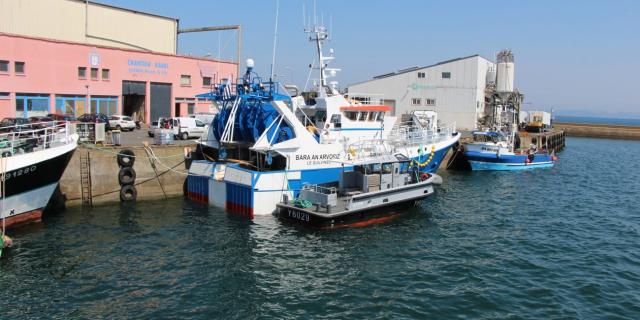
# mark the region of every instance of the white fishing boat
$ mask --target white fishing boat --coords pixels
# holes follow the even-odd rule
[[[404,154],[423,172],[435,172],[449,149],[460,139],[454,126],[438,127],[437,114],[432,111],[420,111],[404,116],[405,123],[390,114],[391,108],[371,101],[365,103],[350,101],[337,90],[335,81],[326,81],[341,70],[327,67],[334,58],[332,51],[328,57],[323,52],[323,45],[327,37],[327,30],[320,25],[307,32],[317,47],[319,79],[311,94],[301,94],[293,85],[285,88],[275,81],[263,81],[253,70],[253,61],[248,59],[246,75],[234,83],[226,80],[215,86],[213,91],[198,97],[212,99],[219,107],[219,112],[210,125],[207,135],[202,137],[190,168],[186,190],[189,198],[225,208],[227,212],[248,215],[271,215],[285,195],[291,199],[296,197],[304,184],[326,186],[337,185],[342,171],[356,163],[382,155]]]
[[[78,135],[70,131],[70,123],[54,121],[55,122],[40,123],[37,129],[29,125],[23,125],[7,127],[0,127],[0,180],[1,187],[0,212],[0,222],[6,228],[40,220],[43,210],[49,201],[77,146]]]

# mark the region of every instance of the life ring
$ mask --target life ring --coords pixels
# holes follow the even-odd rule
[[[117,158],[117,162],[120,167],[132,167],[135,161],[135,154],[132,150],[128,149],[123,149],[118,153]]]
[[[120,200],[123,202],[128,202],[135,201],[137,197],[137,191],[134,185],[126,185],[121,188],[120,193]]]
[[[124,167],[122,168],[121,168],[118,174],[118,180],[121,186],[130,185],[134,183],[136,177],[136,173],[134,169],[131,167]]]

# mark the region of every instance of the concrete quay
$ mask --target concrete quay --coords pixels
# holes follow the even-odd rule
[[[605,124],[595,124],[573,123],[554,122],[554,128],[564,131],[567,136],[600,138],[617,139],[640,140],[640,126],[613,125]]]
[[[74,154],[60,181],[60,190],[66,199],[66,206],[78,206],[83,204],[83,184],[87,194],[86,179],[82,179],[82,171],[90,172],[90,196],[92,205],[96,205],[120,202],[120,185],[118,175],[121,169],[117,162],[117,154],[125,149],[132,150],[136,157],[133,166],[135,173],[135,188],[137,192],[137,201],[169,198],[183,195],[183,185],[187,175],[184,163],[184,152],[185,146],[195,150],[195,144],[187,146],[183,145],[175,145],[161,146],[149,145],[150,149],[157,156],[157,160],[152,159],[142,145],[134,146],[113,146],[101,147],[80,145]],[[89,156],[89,169],[84,168],[80,158]]]

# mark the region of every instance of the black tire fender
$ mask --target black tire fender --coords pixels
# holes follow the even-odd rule
[[[133,167],[133,166],[135,162],[135,154],[132,150],[128,149],[123,149],[118,153],[117,158],[117,162],[120,167]]]
[[[131,167],[125,167],[121,168],[118,174],[118,179],[119,183],[121,186],[130,185],[134,183],[136,177],[136,173],[134,169]]]
[[[122,202],[126,202],[135,201],[137,197],[137,191],[134,185],[126,185],[121,188],[120,193],[120,199]]]

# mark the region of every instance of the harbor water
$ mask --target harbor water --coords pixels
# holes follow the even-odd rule
[[[0,258],[0,319],[53,318],[200,318],[441,318],[512,318],[597,318],[640,319],[640,209],[637,202],[640,189],[640,141],[569,138],[555,168],[518,172],[441,172],[444,182],[433,197],[386,223],[359,228],[311,230],[282,223],[268,216],[251,221],[227,215],[218,209],[180,199],[155,202],[141,202],[133,206],[102,206],[90,210],[74,209],[45,218],[42,224],[11,232],[15,245]]]

